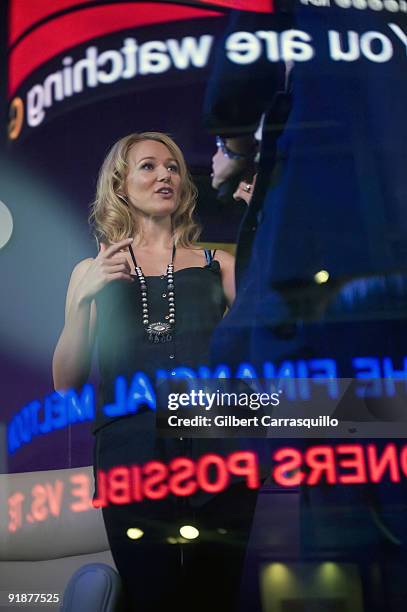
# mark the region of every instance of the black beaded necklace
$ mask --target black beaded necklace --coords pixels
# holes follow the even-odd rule
[[[165,317],[167,322],[158,321],[150,324],[146,281],[141,268],[137,263],[131,244],[129,249],[138,279],[140,284],[142,305],[142,315],[143,325],[147,334],[149,341],[155,343],[171,341],[175,325],[175,310],[174,281],[173,272],[176,248],[174,243],[173,247],[171,260],[168,265],[166,274],[167,282],[168,315]]]

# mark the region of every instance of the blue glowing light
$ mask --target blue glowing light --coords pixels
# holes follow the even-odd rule
[[[156,397],[149,378],[147,375],[141,372],[137,372],[133,377],[129,389],[126,379],[121,376],[117,377],[115,384],[115,403],[109,404],[103,407],[104,414],[109,417],[116,417],[138,412],[139,407],[143,405],[154,411],[156,410]]]
[[[73,389],[62,392],[54,392],[46,396],[42,404],[36,399],[25,406],[12,418],[7,427],[8,448],[9,454],[13,453],[24,444],[29,443],[36,436],[43,435],[55,430],[64,428],[71,424],[93,420],[95,416],[95,398],[93,386],[87,383],[79,394]]]
[[[157,370],[154,384],[166,386],[164,381],[185,380],[195,389],[197,382],[210,379],[245,379],[254,383],[267,381],[275,388],[282,392],[287,400],[310,400],[314,384],[323,386],[331,399],[339,398],[338,373],[337,362],[333,359],[327,359],[287,360],[277,365],[270,362],[264,362],[260,372],[251,363],[241,363],[233,373],[227,364],[220,364],[216,367],[200,366],[196,371],[188,367],[177,367],[172,370]],[[62,392],[54,392],[46,396],[43,401],[33,400],[16,413],[7,426],[8,451],[11,455],[20,447],[31,442],[34,438],[66,427],[73,424],[92,420],[96,417],[95,394],[92,385],[86,384],[80,393],[74,390]],[[359,381],[354,390],[358,397],[373,397],[394,396],[396,392],[396,381],[403,381],[407,389],[407,356],[402,359],[403,369],[397,370],[391,357],[377,357],[366,356],[352,358],[353,378]],[[153,411],[157,410],[156,396],[152,382],[148,376],[142,372],[136,372],[129,383],[123,376],[118,376],[115,382],[114,401],[102,407],[103,414],[111,418],[136,413],[143,407]]]

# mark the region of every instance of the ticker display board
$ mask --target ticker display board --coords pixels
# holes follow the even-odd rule
[[[8,91],[10,106],[9,139],[15,141],[53,116],[85,102],[115,95],[122,90],[136,90],[152,84],[150,77],[173,78],[175,72],[200,71],[208,66],[216,39],[216,23],[232,8],[250,12],[267,13],[273,12],[273,0],[211,0],[207,2],[92,2],[88,0],[60,0],[51,3],[44,0],[37,0],[28,4],[20,0],[11,0],[9,7],[9,26]]]

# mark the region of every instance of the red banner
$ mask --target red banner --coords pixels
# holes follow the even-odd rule
[[[50,18],[62,11],[69,10],[79,10],[86,7],[89,2],[95,2],[93,0],[10,0],[9,37],[9,45],[13,44],[22,34],[37,23],[45,19]],[[267,13],[273,11],[273,0],[192,0],[189,4],[193,4],[243,10],[250,11]]]
[[[101,36],[129,28],[192,19],[210,17],[219,17],[221,12],[172,4],[161,4],[149,2],[137,3],[123,3],[112,5],[102,5],[81,10],[80,14],[76,12],[69,13],[41,25],[29,35],[21,40],[11,52],[9,60],[9,78],[8,89],[10,98],[22,82],[27,77],[39,66],[58,54],[85,42]]]

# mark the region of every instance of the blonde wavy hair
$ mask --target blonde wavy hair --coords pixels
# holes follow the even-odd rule
[[[127,201],[126,188],[126,180],[129,166],[127,161],[130,149],[135,144],[148,140],[156,141],[165,145],[178,164],[181,181],[181,186],[178,206],[172,217],[173,238],[176,245],[189,247],[195,243],[201,233],[201,228],[194,218],[197,196],[197,189],[193,183],[181,150],[171,137],[166,134],[158,132],[144,132],[131,134],[121,139],[113,145],[100,168],[95,199],[91,206],[89,221],[98,242],[113,243],[138,234],[137,221]]]

